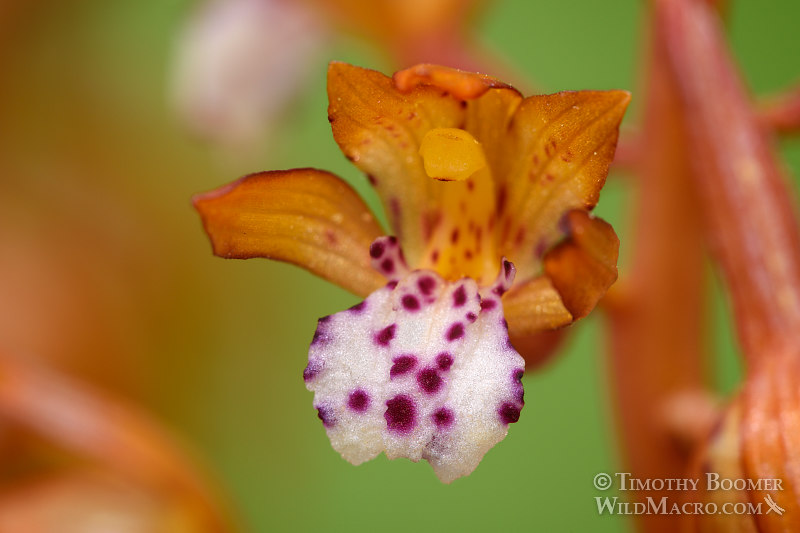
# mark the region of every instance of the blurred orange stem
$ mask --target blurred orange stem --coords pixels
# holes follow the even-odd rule
[[[759,355],[773,351],[800,331],[800,237],[789,187],[773,153],[768,134],[758,121],[747,93],[728,52],[717,15],[703,2],[695,0],[658,0],[657,5],[659,30],[665,37],[668,63],[678,83],[688,128],[691,159],[706,218],[707,234],[713,251],[723,270],[731,295],[739,338],[748,361],[752,363]]]
[[[789,90],[766,99],[762,104],[760,110],[760,118],[762,123],[768,128],[779,134],[800,134],[800,84]]]
[[[657,30],[653,35],[647,63],[649,70],[645,91],[643,120],[636,157],[640,179],[635,182],[639,188],[634,256],[623,280],[624,291],[610,311],[612,342],[611,369],[612,392],[618,413],[625,470],[640,478],[661,478],[680,477],[687,465],[690,442],[681,442],[671,430],[673,403],[682,398],[693,398],[702,404],[707,378],[703,358],[703,338],[706,284],[700,210],[689,172],[689,161],[685,142],[686,132],[674,80],[664,64],[663,35]],[[673,516],[645,515],[638,524],[643,532],[671,532],[677,530],[677,518]],[[678,433],[692,440],[692,427],[701,432],[705,425],[703,404],[690,412],[700,420],[686,420],[688,431]],[[657,499],[665,495],[650,491],[647,495]]]

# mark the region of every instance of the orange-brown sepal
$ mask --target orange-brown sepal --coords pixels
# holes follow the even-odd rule
[[[400,92],[408,92],[421,85],[433,86],[443,90],[462,100],[470,100],[480,97],[492,88],[498,88],[513,89],[513,87],[490,76],[484,74],[469,72],[443,66],[428,64],[419,64],[397,72],[393,76],[394,84]]]
[[[591,217],[586,211],[573,210],[564,219],[569,237],[560,243],[544,257],[544,271],[560,294],[565,306],[576,320],[583,317],[592,310],[616,280],[618,275],[617,268],[619,241],[612,227],[601,219]]]
[[[365,296],[385,283],[385,279],[370,266],[369,245],[383,232],[367,206],[350,186],[331,173],[313,169],[297,169],[252,174],[216,190],[195,196],[193,202],[200,215],[216,255],[227,258],[247,258],[260,257],[285,261],[295,264],[358,295]]]

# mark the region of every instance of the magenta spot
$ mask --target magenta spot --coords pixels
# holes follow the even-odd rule
[[[354,313],[359,313],[363,311],[366,307],[366,300],[363,301],[349,308],[348,311],[350,311]]]
[[[401,301],[403,308],[409,311],[415,311],[419,310],[420,306],[419,300],[415,296],[411,295],[404,295]]]
[[[325,406],[317,406],[316,408],[318,412],[317,416],[322,422],[325,428],[333,428],[336,424],[336,419],[332,411],[329,407]]]
[[[357,388],[355,391],[351,392],[348,398],[348,407],[355,412],[362,413],[368,409],[370,402],[370,398],[366,391]]]
[[[447,352],[443,352],[438,354],[436,358],[436,363],[439,369],[443,371],[447,371],[451,367],[453,363],[453,359],[452,355]]]
[[[515,405],[509,402],[503,403],[498,411],[501,421],[505,424],[515,423],[519,420],[521,409]]]
[[[482,310],[488,311],[493,309],[495,308],[497,303],[495,300],[491,299],[484,299],[486,300],[482,300],[480,305]]]
[[[396,330],[396,324],[393,324],[381,330],[375,335],[375,342],[380,345],[387,346],[392,339],[394,338]]]
[[[475,322],[476,318],[477,320],[477,316],[475,313],[471,312],[470,312],[466,314],[466,319],[471,323]]]
[[[464,336],[464,327],[462,323],[458,322],[450,326],[447,332],[446,337],[448,341],[453,341],[458,339]]]
[[[412,398],[408,395],[400,394],[389,400],[386,403],[387,408],[384,414],[388,429],[400,433],[408,433],[413,429],[416,419],[416,407]]]
[[[393,290],[397,287],[398,283],[398,281],[396,280],[394,280],[387,283],[386,286],[389,290]]]
[[[522,378],[524,374],[524,370],[522,369],[516,369],[512,374],[512,378],[515,383],[520,384],[522,383]]]
[[[326,330],[324,326],[325,322],[330,318],[328,317],[324,317],[320,319],[319,318],[317,327],[315,330],[311,343],[312,346],[318,344],[326,343],[330,340],[330,336]]]
[[[417,381],[420,388],[425,392],[429,394],[432,394],[438,391],[441,387],[443,382],[436,369],[432,368],[426,368],[417,373]]]
[[[513,266],[509,261],[505,260],[504,259],[503,264],[503,266],[506,279],[510,276]]]
[[[385,248],[385,244],[381,241],[376,241],[371,244],[370,249],[370,256],[376,259],[380,257],[384,254]]]
[[[394,263],[392,259],[388,258],[384,260],[383,260],[380,266],[382,271],[385,273],[390,274],[394,272]]]
[[[507,320],[503,317],[500,322],[501,326],[508,330],[508,324]]]
[[[459,307],[463,306],[466,302],[467,298],[465,286],[461,285],[456,290],[453,295],[453,301],[454,307]]]
[[[431,294],[434,289],[436,284],[435,280],[431,277],[423,277],[418,280],[418,286],[420,290],[423,294],[427,296]]]
[[[402,355],[392,359],[393,364],[390,370],[390,378],[394,378],[398,376],[406,374],[415,368],[417,364],[417,358],[412,355]]]
[[[492,292],[496,295],[498,296],[502,296],[506,291],[506,289],[502,286],[498,285],[498,286],[494,288]]]
[[[453,411],[445,407],[442,407],[435,411],[431,416],[432,421],[438,428],[442,429],[449,428],[452,424],[454,420],[454,416]]]
[[[323,365],[319,360],[315,359],[308,362],[306,367],[303,372],[303,378],[305,382],[313,380],[319,373],[322,369]]]

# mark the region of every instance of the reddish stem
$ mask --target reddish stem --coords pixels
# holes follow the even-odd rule
[[[678,83],[689,133],[691,158],[706,217],[709,239],[716,257],[722,267],[731,294],[738,332],[746,356],[751,363],[761,354],[777,349],[779,344],[795,337],[800,329],[800,238],[789,189],[772,150],[767,132],[760,126],[726,46],[718,18],[705,2],[697,0],[657,0],[659,28],[665,37],[668,62]]]
[[[766,99],[760,107],[759,113],[759,117],[764,126],[779,134],[800,134],[800,85],[789,90]]]
[[[612,313],[612,389],[619,419],[621,442],[625,459],[624,469],[639,478],[684,478],[691,442],[679,442],[669,426],[673,404],[678,398],[702,398],[706,382],[706,370],[703,363],[703,326],[705,291],[703,235],[696,229],[701,225],[700,208],[691,182],[685,139],[686,134],[674,80],[664,66],[663,38],[657,31],[653,37],[648,59],[649,73],[644,100],[645,104],[637,160],[641,178],[635,182],[640,186],[636,228],[635,254],[623,280],[625,291]],[[674,516],[644,515],[639,518],[640,530],[651,532],[671,532],[678,530],[678,518]],[[707,421],[686,421],[689,426],[702,428]],[[657,498],[669,495],[650,491],[645,495]],[[708,412],[699,406],[694,415]]]

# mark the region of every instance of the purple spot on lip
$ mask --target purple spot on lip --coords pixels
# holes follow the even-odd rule
[[[420,306],[418,299],[412,295],[406,295],[402,298],[401,302],[404,308],[409,311],[414,311],[419,310]]]
[[[453,359],[452,355],[446,352],[441,352],[443,353],[438,354],[436,358],[436,363],[439,369],[443,371],[449,370],[453,363]]]
[[[380,331],[375,335],[375,342],[380,345],[387,346],[392,339],[394,338],[396,330],[396,324],[391,324],[393,325],[388,326]]]
[[[391,281],[386,284],[386,287],[391,290],[395,289],[398,284],[398,281],[394,280],[395,281]]]
[[[417,364],[417,358],[412,355],[402,355],[393,359],[393,364],[390,370],[390,378],[405,374],[415,368]]]
[[[495,308],[497,302],[495,300],[491,299],[484,299],[486,300],[482,300],[480,305],[482,310],[487,310],[485,311],[491,310]]]
[[[431,416],[431,418],[435,425],[440,428],[446,428],[451,426],[454,419],[454,415],[452,411],[446,407],[442,407],[434,412]]]
[[[432,394],[438,391],[442,385],[442,380],[435,368],[426,368],[417,373],[417,381],[421,389],[428,394]]]
[[[522,369],[518,369],[513,372],[512,377],[513,381],[518,384],[521,384],[521,381],[524,374],[524,370]]]
[[[434,279],[430,277],[423,277],[418,280],[418,286],[421,292],[425,295],[430,295],[434,288],[436,283]]]
[[[303,372],[303,378],[305,382],[313,380],[319,373],[322,369],[322,363],[316,359],[309,362]]]
[[[382,256],[385,250],[385,246],[384,246],[383,242],[378,241],[371,244],[369,252],[371,257],[376,259]]]
[[[519,420],[521,409],[515,405],[509,402],[504,402],[501,406],[498,412],[502,422],[506,424],[515,423]]]
[[[318,417],[326,428],[333,428],[336,424],[336,419],[332,412],[332,410],[326,406],[317,406],[316,408],[318,412]]]
[[[413,428],[416,421],[416,407],[412,398],[408,395],[400,394],[386,401],[387,410],[384,414],[388,429],[400,433],[409,433]]]
[[[356,389],[355,391],[351,392],[348,398],[348,407],[352,410],[361,413],[365,412],[368,408],[370,403],[370,397],[364,390],[360,389]]]
[[[466,290],[463,284],[453,293],[453,302],[455,307],[459,307],[463,306],[466,302],[467,299]]]
[[[327,342],[330,338],[326,331],[326,328],[323,327],[323,325],[330,317],[324,317],[319,319],[317,328],[315,330],[311,343],[312,346],[316,344]]]
[[[468,314],[467,312],[466,318],[470,323],[474,322],[477,318],[477,316],[475,313],[471,312],[469,312]]]
[[[463,337],[464,333],[464,327],[462,323],[458,322],[452,325],[447,332],[446,337],[448,341],[453,341]]]
[[[392,259],[388,258],[383,261],[382,262],[380,266],[382,270],[386,273],[390,274],[394,272],[394,263]]]
[[[349,308],[348,310],[355,313],[359,313],[365,309],[366,307],[366,300],[363,301]]]

